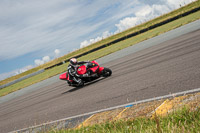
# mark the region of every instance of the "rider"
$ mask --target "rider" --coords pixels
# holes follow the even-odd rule
[[[80,61],[80,62],[76,60],[78,59],[74,58],[71,58],[69,62],[71,63],[68,65],[68,67],[69,79],[74,81],[78,83],[78,84],[82,84],[82,80],[78,77],[90,77],[90,74],[88,73],[82,75],[78,75],[77,72],[76,74],[78,66],[86,63],[89,63],[89,61]]]

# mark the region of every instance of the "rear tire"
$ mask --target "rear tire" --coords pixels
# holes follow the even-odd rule
[[[104,77],[108,77],[112,75],[112,73],[111,69],[107,68],[103,68],[105,69],[102,71],[102,76]]]

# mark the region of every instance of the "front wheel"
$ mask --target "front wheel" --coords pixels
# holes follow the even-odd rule
[[[107,68],[103,68],[105,69],[102,71],[102,75],[103,77],[107,77],[111,76],[112,72],[111,69]]]

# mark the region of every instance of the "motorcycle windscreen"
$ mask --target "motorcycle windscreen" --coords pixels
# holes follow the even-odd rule
[[[99,64],[94,60],[95,61],[91,61],[91,63],[94,63],[98,65],[99,67]]]
[[[87,66],[83,65],[79,67],[77,71],[77,74],[81,75],[86,73],[86,67]]]
[[[69,74],[66,73],[64,73],[60,75],[59,78],[59,79],[63,80],[67,80],[67,75]]]

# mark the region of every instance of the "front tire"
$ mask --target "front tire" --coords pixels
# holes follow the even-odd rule
[[[111,69],[107,68],[103,68],[105,69],[102,71],[102,76],[104,77],[108,77],[112,75],[112,73]]]

